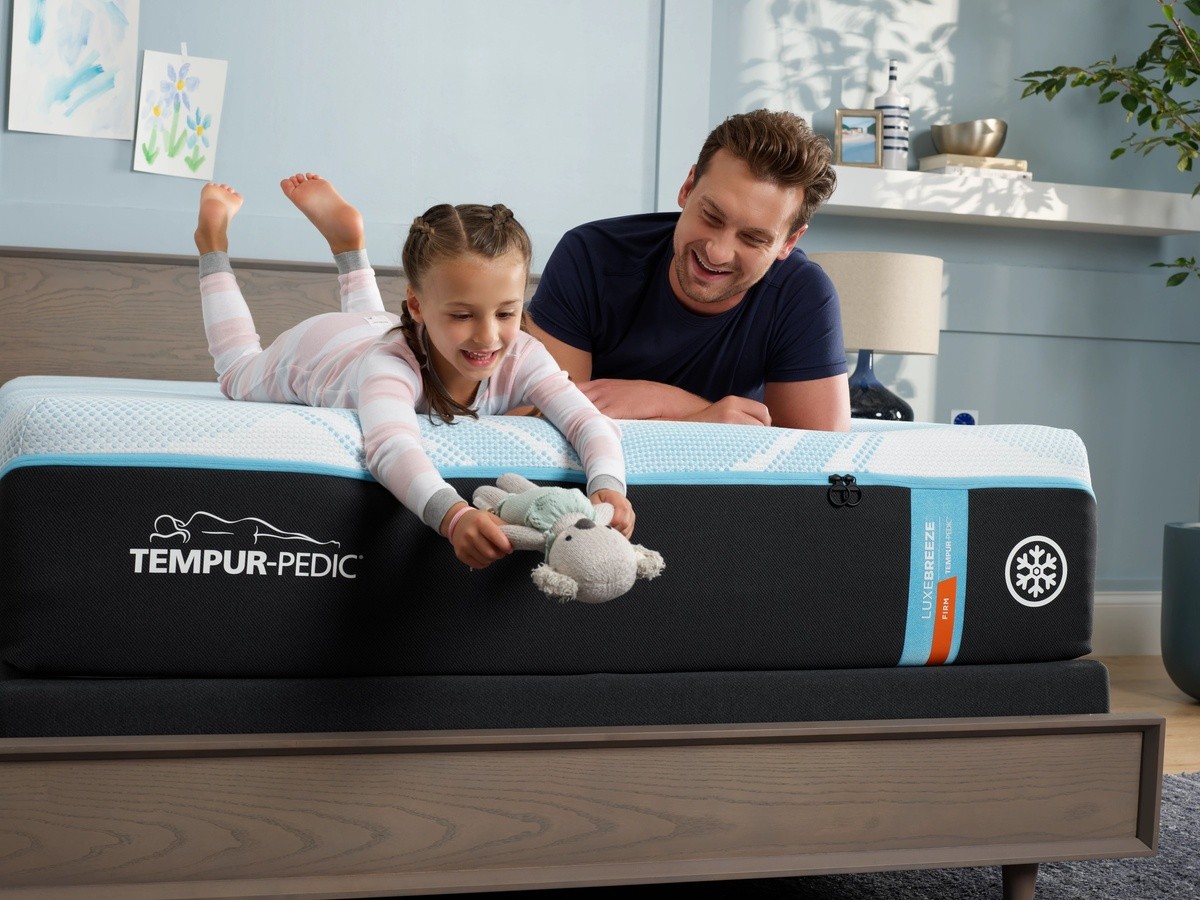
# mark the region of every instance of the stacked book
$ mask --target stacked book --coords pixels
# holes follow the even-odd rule
[[[939,154],[919,158],[919,171],[933,174],[962,175],[990,178],[1020,180],[1032,180],[1032,174],[1028,169],[1027,160],[974,156],[959,154]]]

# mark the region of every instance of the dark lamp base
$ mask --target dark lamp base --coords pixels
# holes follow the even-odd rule
[[[914,421],[913,407],[884,386],[875,375],[873,369],[873,352],[869,350],[860,350],[856,368],[849,380],[849,389],[851,416],[857,418],[898,421]]]

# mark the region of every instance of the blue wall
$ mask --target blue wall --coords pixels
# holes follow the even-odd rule
[[[374,260],[393,265],[408,221],[433,201],[507,201],[533,232],[539,266],[563,230],[585,219],[671,206],[704,133],[727,114],[764,105],[794,109],[828,134],[837,107],[866,106],[882,90],[887,58],[899,58],[902,87],[913,97],[914,157],[931,152],[928,125],[991,115],[1010,122],[1004,155],[1027,158],[1037,180],[1188,193],[1197,179],[1177,173],[1168,154],[1109,160],[1109,152],[1129,130],[1114,107],[1101,107],[1084,91],[1068,92],[1053,103],[1021,99],[1015,76],[1032,69],[1137,54],[1159,12],[1154,0],[1100,0],[1086,5],[1020,0],[873,0],[864,4],[820,0],[450,0],[443,2],[268,0],[182,4],[145,1],[141,9],[140,48],[172,52],[184,40],[192,54],[229,60],[228,85],[215,178],[239,186],[250,199],[234,234],[234,255],[291,260],[324,259],[322,243],[277,192],[280,176],[306,167],[328,176],[365,211]],[[939,254],[947,263],[946,324],[937,360],[883,359],[880,370],[930,418],[946,421],[951,408],[977,408],[984,422],[1038,422],[1076,429],[1089,448],[1100,513],[1099,587],[1110,592],[1158,589],[1163,523],[1196,518],[1200,491],[1200,405],[1200,287],[1165,289],[1151,261],[1195,252],[1193,239],[1138,237],[818,216],[804,244],[815,250],[876,249]],[[26,134],[0,130],[0,245],[190,253],[197,182],[131,172],[131,143]],[[0,0],[0,85],[6,98],[12,0]]]
[[[660,8],[658,0],[620,0],[620,14],[594,16],[594,4],[577,0],[495,3],[488,0],[352,0],[346,4],[315,0],[207,0],[199,4],[142,0],[139,49],[175,53],[185,41],[190,55],[228,60],[227,86],[213,180],[231,183],[248,197],[231,249],[245,258],[324,260],[327,251],[311,229],[279,193],[279,178],[296,171],[313,170],[332,180],[364,212],[373,259],[394,265],[410,219],[436,202],[506,202],[530,229],[541,262],[564,230],[586,218],[643,208],[653,202]],[[198,181],[131,172],[133,143],[5,131],[0,134],[0,244],[191,254]],[[0,0],[4,32],[0,84],[7,104],[12,1]],[[613,76],[595,78],[599,67]]]

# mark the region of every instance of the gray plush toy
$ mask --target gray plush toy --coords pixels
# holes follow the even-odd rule
[[[609,503],[594,504],[578,489],[538,486],[519,475],[510,473],[500,476],[496,486],[485,485],[476,489],[472,499],[476,507],[494,512],[507,523],[502,529],[516,549],[541,551],[546,559],[531,572],[534,584],[546,594],[562,601],[575,600],[591,603],[605,602],[626,593],[638,578],[652,579],[663,571],[665,564],[659,553],[634,544],[609,525],[614,511]]]

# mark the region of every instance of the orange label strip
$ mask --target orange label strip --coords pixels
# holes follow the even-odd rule
[[[946,662],[953,643],[955,624],[956,587],[957,577],[952,577],[938,582],[936,599],[932,645],[927,665],[939,665]]]

